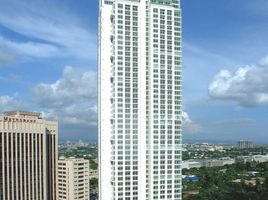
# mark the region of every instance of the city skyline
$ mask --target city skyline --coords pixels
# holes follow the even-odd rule
[[[97,140],[97,133],[96,101],[97,95],[97,27],[98,1],[79,1],[79,4],[71,1],[62,2],[58,1],[30,1],[26,3],[17,0],[5,1],[1,0],[0,17],[0,81],[1,85],[0,96],[0,112],[12,110],[32,110],[43,112],[44,117],[60,120],[60,139],[72,139],[77,138],[77,133],[82,139]],[[268,115],[266,111],[267,107],[267,62],[268,47],[264,45],[267,40],[266,36],[268,31],[266,27],[267,19],[268,2],[263,0],[253,1],[232,0],[220,1],[205,0],[199,3],[193,0],[184,1],[180,2],[183,9],[183,51],[184,83],[183,100],[185,115],[184,127],[184,139],[198,139],[202,140],[214,138],[221,140],[235,140],[245,139],[260,142],[268,142],[266,119]]]

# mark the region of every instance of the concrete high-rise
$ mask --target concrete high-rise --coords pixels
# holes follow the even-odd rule
[[[239,149],[243,149],[252,148],[254,147],[254,145],[252,141],[242,140],[241,140],[237,142],[237,146]]]
[[[89,190],[89,161],[82,158],[67,158],[61,157],[58,162],[58,196],[59,200],[89,200],[89,195],[90,197]]]
[[[47,121],[41,118],[41,114],[39,113],[15,111],[16,112],[7,112],[2,116],[0,118],[0,200],[27,200],[31,199],[36,200],[57,200],[57,146],[58,126],[57,122],[51,121]]]
[[[182,54],[181,49],[181,12],[179,0],[100,0],[99,27],[99,59],[99,66],[98,70],[99,80],[98,118],[99,130],[99,194],[100,200],[151,200],[155,199],[176,200],[181,200],[181,120],[182,116],[181,103]]]

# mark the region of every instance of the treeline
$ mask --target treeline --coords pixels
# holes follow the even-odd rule
[[[193,174],[199,177],[199,182],[191,182],[183,181],[184,189],[184,199],[189,200],[268,200],[268,163],[259,163],[261,164],[253,163],[249,163],[245,164],[236,164],[228,166],[220,167],[193,169],[187,170],[183,170],[183,174]],[[189,195],[191,191],[197,192],[193,195]],[[251,176],[250,172],[254,172]]]

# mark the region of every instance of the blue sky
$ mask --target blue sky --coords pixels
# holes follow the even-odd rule
[[[59,120],[60,126],[60,139],[77,139],[96,140],[97,136],[96,122],[97,74],[97,32],[98,0],[81,0],[77,1],[69,0],[0,0],[0,112],[17,109],[30,110],[42,112],[44,117]],[[184,140],[206,140],[235,141],[241,139],[248,139],[258,142],[268,142],[268,127],[267,123],[268,113],[268,6],[268,0],[204,0],[200,1],[192,0],[182,0],[183,18],[183,55],[184,69],[183,76],[184,132]]]

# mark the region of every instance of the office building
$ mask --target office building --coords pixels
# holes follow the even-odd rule
[[[58,199],[61,200],[88,200],[89,198],[89,161],[82,158],[67,158],[61,157],[58,162]]]
[[[100,0],[99,27],[99,38],[98,42],[99,50],[98,86],[99,92],[98,98],[99,150],[99,200],[151,200],[155,199],[176,200],[181,200],[181,119],[181,78],[182,74],[181,31],[181,13],[179,0]]]
[[[39,113],[15,111],[13,112],[7,112],[2,116],[0,118],[0,200],[30,200],[57,200],[57,146],[58,126],[57,122],[51,121],[47,121],[41,118],[41,114]]]

